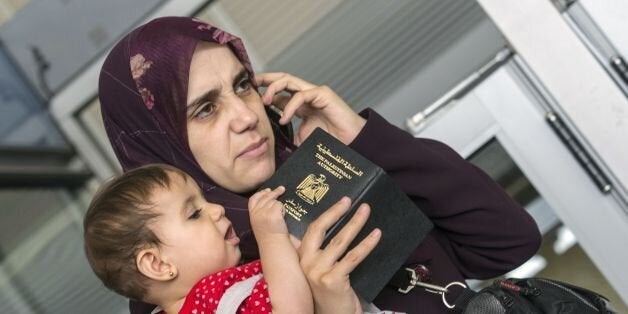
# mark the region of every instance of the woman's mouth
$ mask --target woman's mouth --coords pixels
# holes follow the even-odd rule
[[[268,148],[267,142],[267,138],[263,138],[258,141],[247,146],[238,156],[239,157],[250,158],[256,158],[262,155],[267,152]]]

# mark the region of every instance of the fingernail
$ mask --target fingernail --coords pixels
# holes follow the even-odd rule
[[[381,232],[379,228],[378,230],[377,228],[373,230],[370,235],[371,238],[374,238],[379,236]]]

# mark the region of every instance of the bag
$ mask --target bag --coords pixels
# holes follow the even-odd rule
[[[527,314],[544,313],[553,314],[574,313],[581,314],[596,313],[609,314],[616,313],[606,298],[594,292],[562,282],[543,278],[529,278],[525,279],[518,279],[496,280],[492,285],[477,292],[465,288],[456,300],[453,309],[459,313],[468,314],[516,314],[523,313]]]

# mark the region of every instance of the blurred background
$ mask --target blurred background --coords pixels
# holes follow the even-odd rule
[[[620,313],[628,313],[628,273],[623,269],[628,256],[628,144],[628,68],[623,57],[628,55],[628,2],[621,0],[546,0],[512,1],[404,0],[385,1],[333,0],[317,1],[243,0],[108,0],[0,0],[0,313],[128,313],[126,300],[106,290],[89,269],[82,248],[82,219],[88,203],[100,183],[121,171],[104,133],[97,96],[97,76],[106,54],[115,41],[139,24],[158,16],[177,15],[193,16],[224,28],[244,39],[256,71],[287,71],[314,83],[328,85],[357,110],[372,107],[396,125],[416,136],[435,138],[448,143],[463,156],[486,171],[533,215],[545,237],[539,254],[507,276],[540,276],[566,281],[602,293],[610,298]],[[484,282],[469,281],[473,287],[481,287]]]

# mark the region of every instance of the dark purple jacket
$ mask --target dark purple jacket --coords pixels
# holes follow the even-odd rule
[[[442,143],[433,140],[416,138],[390,124],[373,111],[367,110],[360,114],[368,119],[366,126],[350,146],[387,171],[402,189],[433,221],[435,228],[409,258],[407,264],[420,263],[426,265],[431,271],[433,283],[443,285],[453,281],[462,281],[466,278],[485,279],[502,275],[527,261],[539,249],[541,238],[537,225],[529,214],[518,204],[491,178],[482,171],[463,159],[449,147]],[[447,313],[439,295],[415,289],[409,295],[402,295],[389,286],[373,301],[379,308],[412,313]]]

